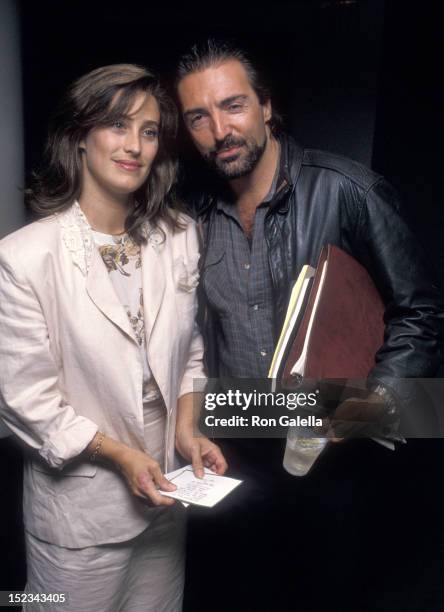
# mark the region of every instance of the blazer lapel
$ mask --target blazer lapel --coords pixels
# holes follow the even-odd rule
[[[132,340],[137,343],[130,323],[127,315],[115,292],[108,275],[108,272],[99,252],[98,249],[94,249],[91,258],[90,266],[87,278],[86,285],[87,292],[90,298],[106,317],[121,329]]]
[[[89,224],[77,201],[72,206],[66,211],[57,215],[57,219],[61,229],[62,239],[72,258],[73,264],[78,267],[86,278],[86,289],[91,300],[107,318],[121,329],[131,340],[138,344],[127,315],[114,290],[105,265],[99,252],[94,243],[93,235]],[[164,293],[164,278],[161,266],[161,259],[158,255],[162,249],[162,238],[159,232],[153,231],[148,234],[148,245],[142,249],[142,270],[143,294],[145,305],[145,324],[149,333],[153,327]]]
[[[142,278],[144,309],[145,326],[146,342],[148,347],[150,338],[153,332],[165,291],[165,263],[163,255],[165,247],[160,232],[154,231],[148,235],[148,243],[142,247]]]

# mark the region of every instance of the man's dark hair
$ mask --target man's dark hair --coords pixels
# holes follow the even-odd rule
[[[270,90],[264,77],[258,70],[246,52],[229,41],[210,38],[204,42],[193,45],[190,50],[180,57],[176,75],[176,90],[180,81],[188,75],[196,72],[200,72],[210,67],[216,66],[227,61],[236,60],[241,63],[245,70],[252,88],[258,97],[260,103],[263,104],[271,99],[271,95]],[[268,123],[273,135],[277,135],[281,129],[282,123],[282,117],[272,108],[272,116]]]

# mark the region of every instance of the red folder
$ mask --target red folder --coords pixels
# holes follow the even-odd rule
[[[293,335],[282,372],[282,387],[293,388],[300,382],[302,376],[306,379],[365,379],[374,365],[375,354],[382,344],[384,337],[384,304],[373,282],[365,268],[349,255],[336,246],[328,245],[323,248],[317,265],[316,272],[305,309],[298,326]]]

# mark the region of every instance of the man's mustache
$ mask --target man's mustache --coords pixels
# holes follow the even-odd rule
[[[229,135],[222,140],[218,141],[217,140],[214,148],[209,151],[208,156],[209,158],[214,159],[218,153],[236,147],[242,146],[246,144],[245,140],[241,138],[237,138]]]

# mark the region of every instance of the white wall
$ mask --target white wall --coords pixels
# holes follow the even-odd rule
[[[25,212],[22,195],[24,168],[21,80],[20,37],[17,1],[12,0],[1,0],[0,5],[0,154],[0,238],[24,224],[25,220]],[[0,419],[0,437],[6,436],[6,431]]]

